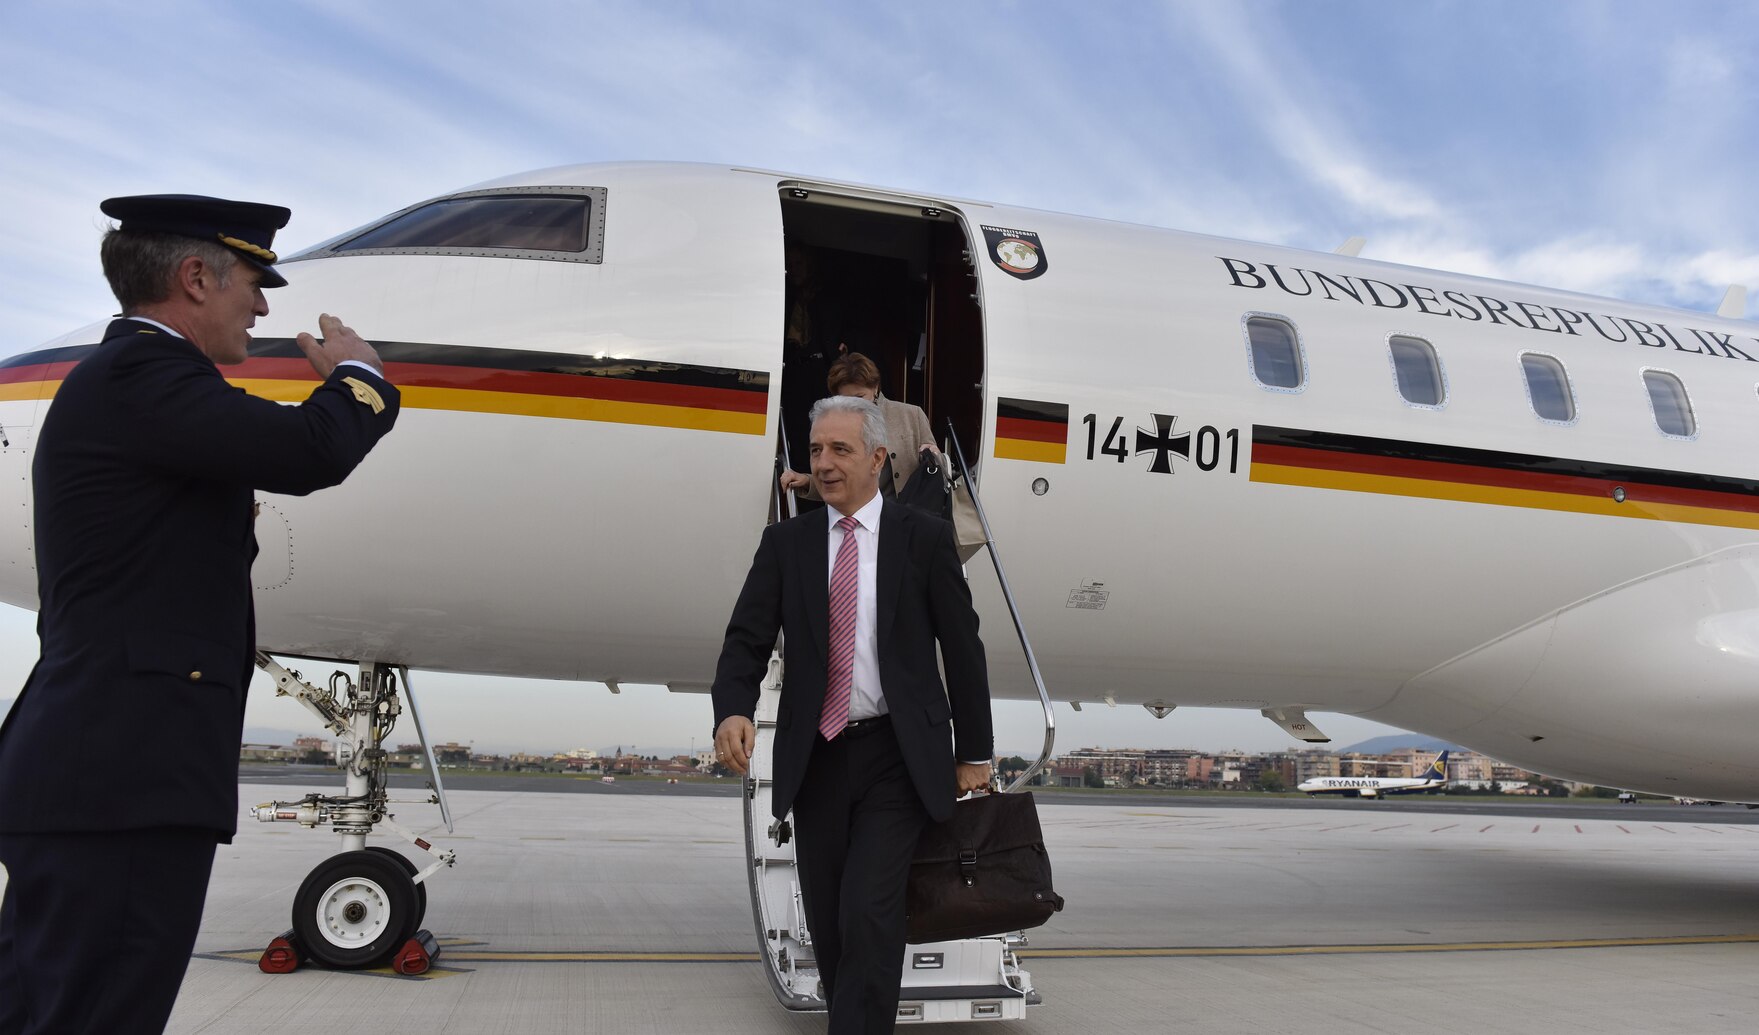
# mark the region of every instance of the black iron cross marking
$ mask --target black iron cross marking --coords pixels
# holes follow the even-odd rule
[[[1151,414],[1157,431],[1152,433],[1137,427],[1134,452],[1138,455],[1151,451],[1156,453],[1149,469],[1153,473],[1173,473],[1169,461],[1169,453],[1175,453],[1189,462],[1190,432],[1184,432],[1174,435],[1172,430],[1177,418],[1171,415]]]

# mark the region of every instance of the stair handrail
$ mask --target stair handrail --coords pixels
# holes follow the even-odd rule
[[[1011,793],[1023,786],[1044,769],[1050,759],[1055,737],[1055,722],[1052,704],[997,549],[996,541],[967,463],[951,418],[946,421],[950,445],[958,464],[958,471],[976,511],[997,576],[1000,588],[1009,609],[1031,675],[1043,707],[1045,720],[1045,736],[1041,753],[1037,761],[1004,789],[1004,793]],[[959,491],[956,480],[952,486],[953,492]]]
[[[796,503],[792,493],[780,486],[780,478],[783,473],[792,470],[786,430],[782,430],[780,437],[780,451],[777,458],[776,468],[772,473],[772,484],[778,521],[796,517]]]

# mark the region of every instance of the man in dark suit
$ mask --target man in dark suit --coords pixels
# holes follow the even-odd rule
[[[792,808],[797,822],[796,853],[817,962],[828,1001],[832,1033],[891,1031],[895,1020],[905,942],[905,885],[915,844],[927,823],[947,819],[959,794],[988,787],[993,746],[985,657],[950,523],[878,496],[878,480],[886,455],[883,417],[870,401],[846,395],[822,400],[813,407],[810,448],[813,483],[827,508],[766,528],[727,630],[713,688],[717,755],[737,772],[746,773],[756,737],[751,717],[778,630],[784,630],[785,681],[774,740],[772,807],[778,820]],[[944,686],[936,660],[937,640],[948,680]]]
[[[9,872],[0,918],[0,1034],[162,1031],[195,941],[216,844],[230,841],[236,829],[238,748],[255,645],[250,569],[255,554],[253,489],[300,495],[341,482],[395,422],[399,400],[374,349],[331,315],[319,317],[323,341],[301,333],[298,344],[323,382],[300,406],[282,406],[229,385],[216,365],[244,362],[254,319],[269,312],[262,289],[286,285],[269,245],[290,214],[286,208],[180,195],[109,199],[101,208],[121,222],[101,244],[102,266],[124,313],[63,382],[41,427],[32,473],[41,655],[0,732],[0,860]]]

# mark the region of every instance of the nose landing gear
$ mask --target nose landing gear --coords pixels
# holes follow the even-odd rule
[[[276,680],[278,694],[292,696],[321,719],[343,745],[340,762],[347,776],[344,795],[309,794],[297,802],[269,802],[254,809],[259,821],[294,822],[311,829],[326,824],[341,837],[344,850],[313,869],[301,885],[292,908],[292,936],[299,949],[312,960],[332,968],[353,969],[376,966],[391,958],[416,938],[427,908],[426,878],[455,862],[454,852],[440,850],[396,822],[389,810],[384,742],[402,711],[397,679],[388,666],[363,661],[358,685],[343,672],[333,674],[328,689],[319,689],[259,651],[255,662]],[[453,828],[438,770],[415,704],[406,668],[397,672],[423,748],[432,795],[425,802],[439,804],[448,832]],[[364,844],[374,827],[387,827],[435,859],[424,870],[394,849]]]

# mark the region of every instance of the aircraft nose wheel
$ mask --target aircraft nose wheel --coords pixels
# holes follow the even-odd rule
[[[312,959],[338,970],[371,967],[385,960],[414,934],[421,919],[418,890],[404,861],[393,853],[364,849],[335,855],[318,866],[304,880],[295,898],[291,922],[298,940]]]
[[[396,862],[413,879],[418,872],[417,867],[407,857],[393,849],[381,846],[368,846],[365,851],[380,853]],[[428,902],[427,884],[423,882],[414,884],[417,900],[415,918],[415,926],[418,930],[425,915]]]

